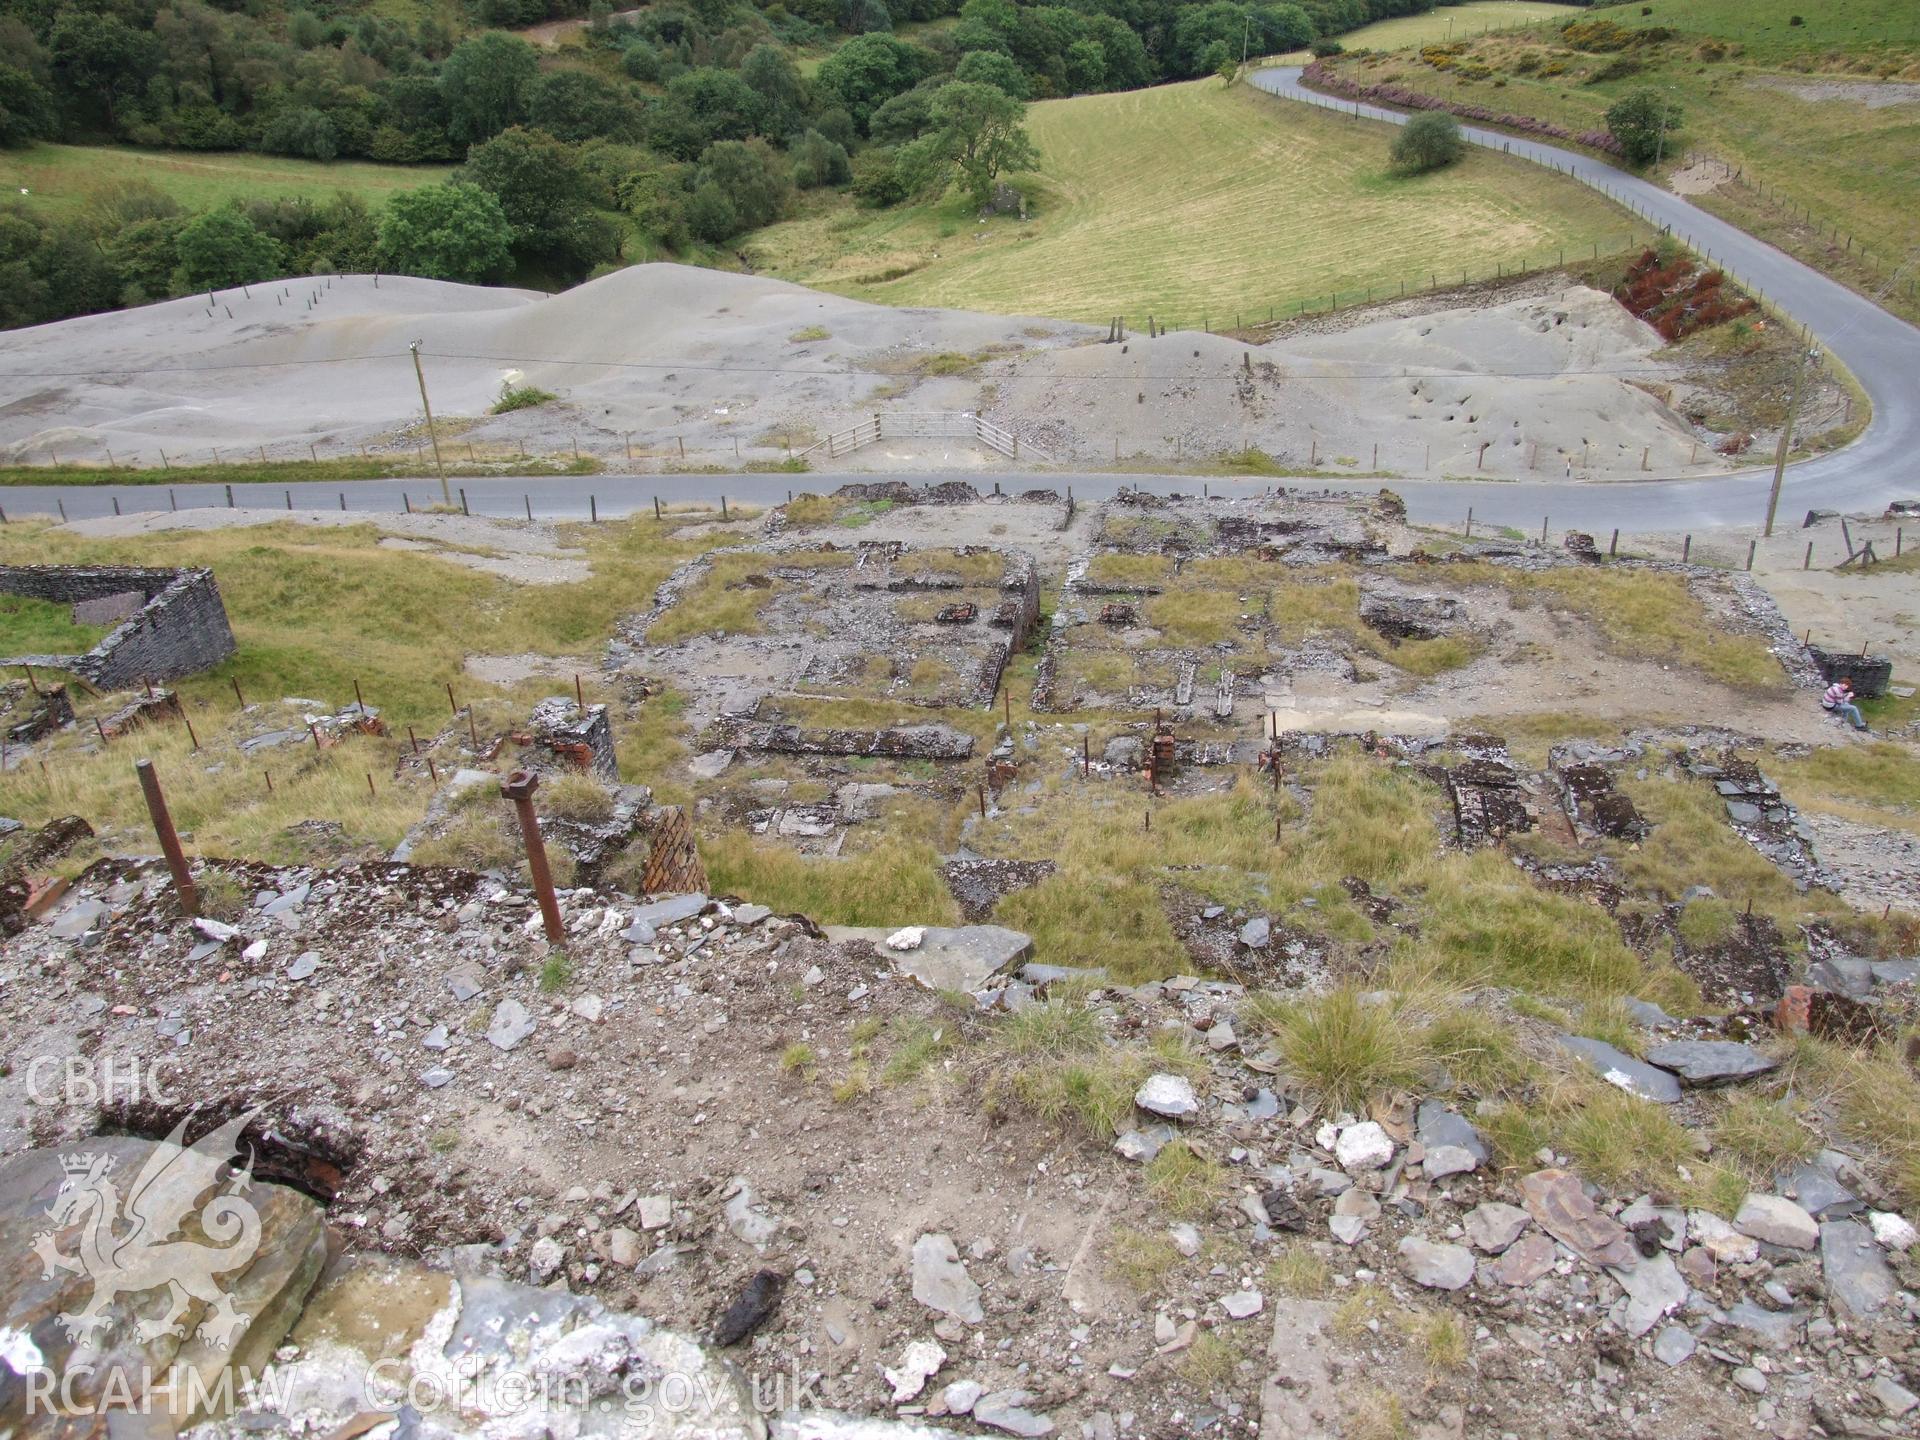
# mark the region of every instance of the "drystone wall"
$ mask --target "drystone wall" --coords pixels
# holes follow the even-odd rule
[[[209,669],[233,653],[237,646],[211,569],[184,570],[110,566],[0,566],[0,592],[61,604],[89,606],[115,597],[141,596],[139,607],[85,655],[31,655],[0,657],[0,663],[42,665],[75,673],[100,689],[126,688],[148,681],[168,681]]]

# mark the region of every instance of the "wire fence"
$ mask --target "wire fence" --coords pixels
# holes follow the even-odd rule
[[[1920,299],[1920,277],[1913,273],[1913,255],[1892,255],[1872,248],[1838,220],[1816,213],[1812,207],[1783,193],[1778,184],[1747,173],[1746,169],[1712,155],[1688,149],[1682,158],[1689,167],[1717,168],[1726,182],[1737,186],[1763,204],[1777,207],[1791,223],[1803,225],[1813,230],[1816,239],[1832,247],[1838,247],[1842,256],[1864,262],[1893,283],[1893,291],[1910,300]]]

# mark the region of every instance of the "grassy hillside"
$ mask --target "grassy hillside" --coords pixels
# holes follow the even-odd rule
[[[1387,132],[1209,79],[1152,89],[1035,104],[1028,125],[1044,160],[1030,221],[1002,218],[981,225],[963,201],[880,212],[851,208],[846,202],[750,236],[746,249],[762,271],[850,295],[896,305],[937,305],[1098,321],[1122,313],[1139,323],[1150,313],[1179,325],[1229,322],[1237,306],[1252,314],[1325,300],[1335,287],[1346,297],[1470,271],[1477,275],[1575,252],[1622,247],[1632,220],[1586,189],[1532,166],[1479,152],[1448,170],[1408,179],[1387,172]]]
[[[1592,12],[1634,28],[1662,25],[1741,43],[1753,59],[1782,59],[1830,50],[1865,51],[1882,47],[1894,49],[1920,47],[1920,7],[1907,0],[1656,0],[1649,14],[1641,14],[1642,4],[1632,3],[1596,9]]]
[[[210,153],[38,144],[19,150],[0,150],[0,183],[7,195],[60,212],[75,208],[96,188],[135,179],[153,183],[189,209],[209,208],[231,199],[245,200],[293,196],[328,197],[337,191],[350,191],[376,207],[393,193],[442,180],[452,171],[448,166],[403,166],[343,161],[325,163],[250,153]]]
[[[1463,4],[1442,6],[1426,13],[1383,20],[1334,37],[1347,49],[1393,49],[1463,38],[1533,22],[1571,17],[1583,13],[1583,7],[1535,0],[1470,0]]]
[[[1609,104],[1643,86],[1671,96],[1684,113],[1675,158],[1662,172],[1707,208],[1869,294],[1881,295],[1896,264],[1919,259],[1912,216],[1920,210],[1920,94],[1903,87],[1920,78],[1920,7],[1909,0],[1655,0],[1592,10],[1587,17],[1638,30],[1665,25],[1679,33],[1669,39],[1609,52],[1584,51],[1563,43],[1557,23],[1475,39],[1456,55],[1422,54],[1417,48],[1339,59],[1337,72],[1367,84],[1395,83],[1464,104],[1544,117],[1576,130],[1602,127]],[[1920,317],[1920,285],[1910,269],[1899,276],[1882,303],[1910,317]],[[1687,169],[1690,154],[1724,163]]]

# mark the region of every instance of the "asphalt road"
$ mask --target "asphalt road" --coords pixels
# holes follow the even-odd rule
[[[1571,528],[1603,533],[1617,527],[1627,533],[1700,532],[1721,527],[1758,524],[1769,478],[1760,474],[1704,480],[1608,484],[1389,481],[1407,502],[1410,518],[1423,523],[1448,524],[1464,521],[1470,507],[1476,522],[1505,524],[1532,532],[1546,520],[1555,533]],[[777,504],[802,491],[826,492],[847,481],[902,480],[917,487],[952,475],[867,473],[855,475],[628,475],[496,477],[452,481],[454,499],[476,515],[571,520],[615,517],[651,509],[653,500]],[[10,486],[0,490],[0,504],[9,516],[60,511],[74,520],[122,513],[227,506],[223,486]],[[232,502],[242,508],[343,510],[362,513],[390,513],[439,503],[438,482],[430,478],[350,482],[346,484],[234,485]],[[1214,477],[1057,473],[1001,473],[970,478],[985,490],[997,482],[1010,495],[1029,489],[1070,490],[1078,501],[1101,501],[1126,486],[1167,494],[1257,495],[1282,482]],[[1799,524],[1805,503],[1791,491],[1781,510],[1782,525]],[[1357,481],[1332,488],[1370,494],[1380,481]]]
[[[1834,354],[1851,371],[1871,400],[1874,415],[1864,434],[1847,449],[1790,466],[1783,493],[1782,515],[1813,506],[1851,510],[1879,509],[1889,500],[1920,495],[1920,331],[1840,284],[1674,194],[1593,157],[1475,127],[1461,127],[1468,141],[1549,166],[1603,193],[1654,224],[1667,228],[1781,311],[1810,328],[1815,343]],[[1251,83],[1279,97],[1388,123],[1405,123],[1405,113],[1320,95],[1300,85],[1301,67],[1287,65],[1254,72]],[[1739,523],[1755,519],[1752,478],[1744,475],[1704,482],[1701,493],[1673,497],[1674,518],[1705,513],[1730,515]],[[1761,482],[1757,499],[1763,514],[1766,482]]]
[[[1779,519],[1791,526],[1811,507],[1876,511],[1893,499],[1920,496],[1920,331],[1810,268],[1664,190],[1591,157],[1473,127],[1462,127],[1468,140],[1563,171],[1685,239],[1781,310],[1810,327],[1817,343],[1840,358],[1870,396],[1874,415],[1864,435],[1844,450],[1789,467]],[[1476,519],[1530,530],[1547,520],[1553,528],[1678,533],[1758,524],[1764,513],[1770,471],[1758,470],[1731,476],[1624,483],[1395,481],[1415,521],[1460,522],[1471,508]],[[496,477],[458,482],[473,514],[583,519],[594,512],[611,518],[673,501],[730,499],[760,505],[780,502],[790,491],[831,489],[841,477],[772,475],[607,475],[584,477]],[[17,486],[0,489],[0,505],[13,515],[64,511],[73,518],[137,511],[227,504],[223,486]],[[436,502],[438,484],[426,479],[232,487],[237,505],[389,511]],[[1162,493],[1198,491],[1204,481],[1192,476],[1000,473],[978,481],[1016,492],[1031,488],[1067,489],[1086,501],[1104,499],[1126,484]],[[1404,123],[1401,112],[1333,100],[1300,87],[1298,66],[1256,71],[1251,82],[1280,97],[1390,123]],[[1258,494],[1272,481],[1205,480],[1215,494]],[[926,474],[867,474],[845,478],[926,483]],[[1346,489],[1371,490],[1377,482],[1356,483]]]

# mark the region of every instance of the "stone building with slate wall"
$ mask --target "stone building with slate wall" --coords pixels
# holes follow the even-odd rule
[[[212,668],[235,652],[236,645],[212,569],[174,569],[115,566],[0,566],[0,593],[79,607],[79,616],[126,614],[126,618],[85,655],[24,655],[0,657],[0,665],[36,665],[71,672],[101,690],[126,689],[148,681],[165,682]]]

